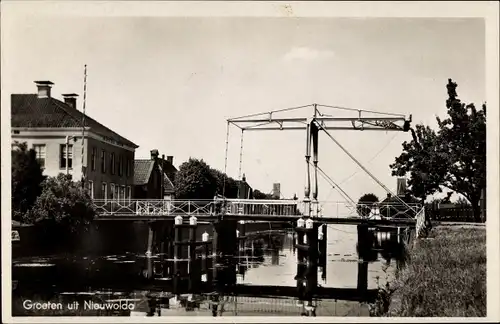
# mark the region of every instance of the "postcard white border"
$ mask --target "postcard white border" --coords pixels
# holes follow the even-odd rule
[[[499,204],[499,67],[498,40],[499,36],[498,1],[431,2],[425,1],[414,2],[398,1],[372,2],[322,2],[318,1],[288,2],[263,2],[259,1],[235,2],[211,1],[201,2],[173,1],[4,1],[1,4],[1,21],[21,15],[34,16],[48,15],[79,16],[99,16],[120,17],[124,16],[199,17],[389,17],[451,18],[456,17],[484,17],[486,27],[486,83],[488,110],[487,125],[487,172],[488,176],[487,205],[489,216],[487,223],[487,277],[488,291],[487,300],[488,314],[486,318],[375,318],[333,317],[299,318],[301,322],[373,322],[377,321],[392,322],[422,322],[430,320],[440,322],[486,322],[500,319],[499,253],[500,249]],[[21,323],[27,322],[48,323],[60,322],[84,323],[95,322],[110,323],[127,322],[162,323],[169,322],[244,322],[251,323],[264,321],[263,317],[157,317],[150,318],[132,317],[128,318],[92,317],[11,317],[11,281],[6,279],[11,276],[10,207],[10,110],[10,94],[2,93],[1,99],[2,153],[1,157],[2,201],[2,321]],[[298,317],[272,317],[265,320],[276,322],[292,322],[299,321]],[[2,38],[8,32],[2,22]],[[7,64],[2,54],[2,67]],[[468,44],[457,44],[457,50],[461,47]],[[2,89],[6,86],[2,77]]]

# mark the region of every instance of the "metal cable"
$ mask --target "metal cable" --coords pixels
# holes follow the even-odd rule
[[[227,175],[227,166],[228,152],[229,138],[229,134],[230,126],[229,122],[227,123],[226,140],[225,155],[224,174],[223,181],[222,196],[225,197],[225,187]]]
[[[355,208],[356,204],[352,198],[338,185],[328,175],[318,166],[317,168],[320,173],[324,178],[324,179],[328,181],[331,186],[339,191],[348,201],[350,203],[354,206]]]
[[[382,149],[377,152],[373,157],[366,162],[366,163],[370,163],[371,162],[381,154],[394,139],[398,134],[397,131],[382,148]],[[339,185],[341,185],[350,179],[358,173],[359,173],[359,170],[358,170],[353,173],[340,182]],[[333,191],[333,189],[332,187],[326,199],[328,199]]]
[[[389,193],[394,196],[400,201],[407,207],[415,212],[417,212],[416,210],[409,206],[409,205],[396,195],[380,181],[368,170],[346,149],[323,127],[317,122],[315,121],[316,125],[326,133],[329,138],[333,141],[360,167],[375,181],[383,188]]]
[[[378,114],[383,115],[396,116],[401,117],[405,117],[405,115],[403,114],[388,113],[380,112],[375,111],[358,109],[344,107],[338,106],[336,106],[324,105],[319,104],[316,106],[321,107],[335,109],[351,111],[355,111],[360,113],[362,112]],[[326,116],[328,115],[323,114],[322,115]]]
[[[244,131],[242,128],[241,133],[240,150],[239,170],[239,179],[242,180],[242,163],[243,149],[243,145]]]
[[[300,106],[275,110],[267,112],[258,113],[242,116],[231,119],[229,120],[236,122],[237,122],[238,119],[244,118],[253,117],[261,115],[276,113],[280,112],[296,110],[298,109],[305,108],[313,106],[314,105],[310,104],[308,105]]]
[[[397,131],[382,148],[382,149],[377,152],[371,159],[366,162],[366,163],[370,163],[371,162],[381,154],[389,145],[395,138],[398,134]],[[351,178],[356,174],[359,172],[359,171],[360,170],[356,171],[352,174],[340,182],[341,185]]]
[[[85,63],[84,68],[84,85],[83,96],[84,94],[83,101],[83,105],[82,112],[83,110],[82,119],[82,127],[81,158],[81,170],[82,174],[81,177],[81,181],[82,189],[85,189],[85,176],[84,157],[84,153],[85,131],[85,124],[86,102],[86,88],[87,70],[87,66]],[[70,153],[66,152],[67,156]]]

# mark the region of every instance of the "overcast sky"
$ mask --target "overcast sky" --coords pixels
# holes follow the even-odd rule
[[[485,28],[483,19],[426,19],[382,18],[378,19],[322,18],[269,18],[75,17],[11,16],[2,23],[2,60],[2,79],[9,93],[35,93],[34,79],[54,81],[53,96],[60,98],[60,93],[75,92],[80,94],[78,108],[82,108],[83,66],[88,65],[87,114],[139,145],[135,158],[147,158],[152,148],[166,155],[173,155],[176,167],[190,157],[203,158],[210,166],[224,170],[226,118],[315,103],[414,115],[413,122],[434,125],[435,115],[445,116],[446,80],[452,77],[458,84],[458,93],[462,100],[480,105],[485,99]],[[269,193],[274,182],[281,183],[284,197],[303,196],[305,139],[302,132],[250,132],[245,134],[242,168],[250,185]],[[336,131],[332,134],[371,171],[391,189],[395,190],[396,180],[390,176],[389,165],[401,151],[401,142],[411,139],[411,133]],[[320,137],[320,165],[335,181],[340,182],[359,171],[341,186],[355,201],[364,193],[373,192],[383,199],[385,192],[324,135]],[[234,126],[231,130],[227,170],[230,176],[238,178],[240,134]],[[341,200],[340,196],[321,179],[320,200]]]

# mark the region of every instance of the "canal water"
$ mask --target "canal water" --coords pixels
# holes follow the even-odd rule
[[[12,316],[48,316],[52,315],[65,316],[73,315],[86,316],[196,316],[297,316],[304,315],[304,307],[294,297],[250,296],[223,296],[205,292],[185,294],[174,294],[171,289],[166,289],[164,283],[169,278],[144,279],[148,259],[144,254],[125,253],[117,255],[82,255],[62,254],[39,257],[20,257],[13,260]],[[276,287],[295,287],[297,267],[293,231],[265,231],[249,235],[245,245],[248,251],[238,257],[239,273],[237,277],[237,284]],[[356,290],[358,274],[357,227],[349,225],[327,225],[327,267],[318,274],[318,283],[321,287]],[[389,246],[383,251],[379,251],[368,265],[368,290],[380,287],[392,280],[401,261]],[[353,301],[329,299],[315,300],[316,316],[369,316],[369,305],[364,301]],[[213,304],[219,305],[215,311]]]

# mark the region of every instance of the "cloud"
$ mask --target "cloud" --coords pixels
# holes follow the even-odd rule
[[[333,51],[323,50],[318,50],[313,48],[303,47],[293,47],[289,52],[284,55],[284,61],[289,62],[297,60],[308,61],[322,60],[331,58],[335,55]]]

